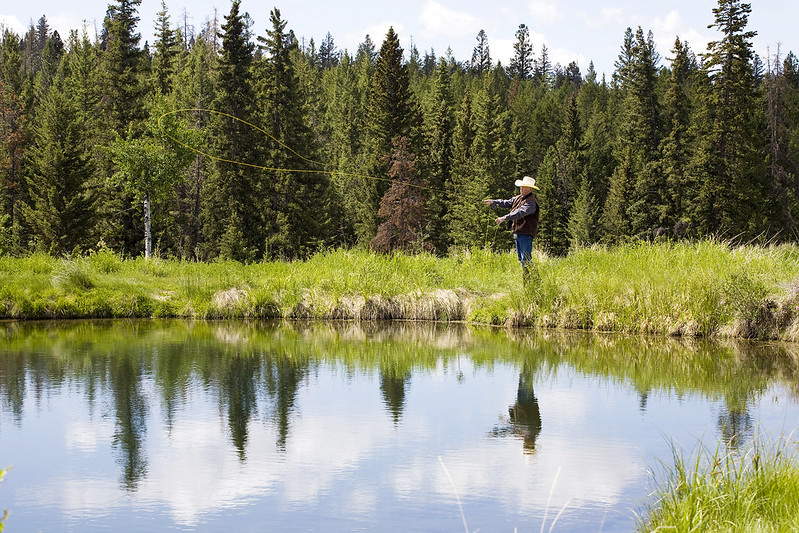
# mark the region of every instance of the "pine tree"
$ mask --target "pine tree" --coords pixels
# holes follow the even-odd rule
[[[710,113],[706,142],[695,154],[698,180],[701,186],[695,208],[695,217],[701,232],[708,234],[724,233],[730,236],[744,235],[752,237],[766,230],[766,197],[768,193],[762,154],[765,150],[765,121],[759,105],[760,97],[753,65],[752,40],[756,32],[746,31],[751,5],[737,0],[719,0],[718,7],[713,9],[715,21],[711,26],[722,32],[721,39],[708,44],[708,53],[703,55],[704,67],[709,83],[705,88],[703,105]]]
[[[210,160],[204,155],[197,153],[183,179],[175,184],[172,203],[166,207],[166,212],[173,213],[172,230],[156,237],[172,248],[178,257],[200,259],[200,248],[205,246],[202,242],[202,209],[206,199],[204,195],[207,190],[204,186],[212,167]],[[206,40],[196,39],[188,54],[183,67],[176,75],[174,89],[170,97],[171,105],[176,109],[209,109],[214,98],[214,94],[212,65],[215,59]],[[209,127],[211,117],[207,112],[194,111],[181,116],[191,121],[192,127],[205,132]]]
[[[633,50],[634,58],[631,69],[627,99],[625,100],[626,122],[629,128],[623,129],[626,136],[624,140],[634,152],[633,157],[636,163],[633,196],[630,200],[629,213],[631,218],[632,230],[635,235],[651,235],[662,223],[660,216],[666,209],[666,191],[659,165],[659,147],[662,134],[662,128],[660,120],[661,110],[656,88],[659,69],[659,56],[655,50],[654,40],[651,31],[646,37],[640,26],[636,32]]]
[[[393,28],[389,28],[376,60],[373,80],[366,117],[367,149],[368,155],[367,174],[372,177],[383,178],[387,177],[389,161],[388,156],[392,151],[392,144],[396,138],[407,137],[410,143],[409,153],[416,153],[417,139],[420,125],[418,111],[411,97],[408,69],[401,59],[403,51],[399,44],[399,39]],[[359,238],[370,237],[376,232],[376,200],[385,194],[387,187],[386,182],[370,179],[365,180],[358,195],[358,201],[362,203],[367,210],[359,222]]]
[[[273,9],[270,15],[272,27],[265,38],[259,38],[265,56],[259,64],[258,96],[258,120],[282,145],[272,146],[268,152],[267,165],[271,168],[321,170],[312,162],[318,158],[314,152],[311,132],[306,123],[304,99],[291,55],[296,46],[291,35],[285,32],[286,21],[282,20],[278,9]],[[281,171],[264,173],[262,182],[259,187],[266,202],[263,211],[268,254],[272,257],[304,257],[316,250],[324,243],[328,232],[328,223],[326,210],[329,182],[323,174],[312,172]],[[307,154],[303,157],[296,150],[302,150]]]
[[[533,75],[533,48],[529,36],[529,30],[525,24],[520,24],[516,34],[516,41],[514,44],[514,55],[510,63],[508,74],[511,78],[517,78],[521,80],[527,80]]]
[[[6,30],[3,36],[0,67],[0,223],[6,238],[5,249],[16,249],[23,239],[19,207],[26,197],[26,184],[22,174],[22,162],[28,142],[28,135],[23,93],[25,84],[22,74],[22,64],[19,39],[12,31]]]
[[[611,179],[610,191],[605,206],[605,229],[609,235],[618,238],[629,236],[647,237],[660,223],[657,214],[664,211],[664,189],[658,166],[660,134],[660,110],[655,89],[658,70],[657,62],[659,58],[655,50],[651,31],[647,37],[639,26],[631,44],[628,40],[629,32],[625,35],[625,42],[619,59],[616,79],[621,83],[620,90],[623,99],[622,114],[620,123],[618,152],[616,156],[618,165]]]
[[[770,179],[769,204],[767,211],[770,215],[769,224],[773,229],[783,227],[783,234],[779,235],[781,241],[799,237],[799,197],[795,178],[799,173],[799,147],[791,143],[792,126],[799,116],[797,102],[797,89],[792,82],[795,59],[791,54],[782,62],[779,46],[773,60],[769,59],[768,74],[765,81],[769,139],[768,146],[769,160],[768,171]]]
[[[378,215],[383,221],[379,226],[376,236],[371,240],[371,248],[376,251],[386,253],[400,250],[409,252],[428,250],[432,247],[424,241],[423,229],[426,225],[425,202],[422,193],[421,182],[417,179],[415,165],[415,156],[408,151],[410,143],[406,137],[399,137],[394,141],[390,168],[388,174],[393,183],[381,200]]]
[[[485,31],[481,29],[476,37],[477,43],[476,47],[474,49],[471,61],[471,70],[477,77],[481,77],[492,69],[492,64],[490,54],[490,49],[488,43],[488,39]]]
[[[137,9],[142,0],[117,0],[116,4],[110,5],[103,25],[104,35],[103,49],[101,57],[102,94],[99,107],[103,128],[97,130],[98,136],[96,140],[101,146],[109,146],[116,135],[126,136],[129,131],[141,133],[146,113],[144,101],[146,89],[144,82],[144,53],[139,47],[140,35],[135,31],[138,22]],[[133,196],[108,184],[102,192],[100,219],[101,238],[110,246],[126,254],[133,254],[140,250],[143,232],[140,215],[133,205]],[[109,180],[116,170],[106,151],[97,152],[97,168],[103,182]]]
[[[430,219],[430,238],[435,248],[440,252],[446,251],[449,241],[446,231],[446,221],[449,205],[446,199],[446,186],[450,183],[452,170],[453,107],[450,86],[449,70],[443,58],[439,63],[435,85],[433,91],[433,123],[428,138],[430,165],[428,182],[431,188],[428,198],[426,210]]]
[[[96,212],[97,190],[91,186],[93,168],[79,108],[65,90],[62,73],[62,79],[52,84],[39,105],[33,130],[33,142],[27,156],[26,175],[30,199],[22,208],[24,217],[40,247],[47,251],[59,255],[92,245]]]
[[[549,55],[547,45],[542,45],[541,50],[540,58],[534,62],[533,73],[533,80],[537,86],[548,87],[550,84],[552,76],[552,64]]]
[[[672,51],[674,56],[664,98],[664,109],[667,130],[660,147],[662,157],[661,166],[665,183],[665,193],[663,209],[658,218],[675,235],[681,234],[687,222],[687,198],[690,185],[687,180],[690,153],[693,143],[690,133],[692,112],[690,93],[692,80],[697,69],[692,63],[689,47],[677,38]]]
[[[170,18],[167,9],[165,0],[161,0],[161,9],[157,14],[155,33],[156,40],[155,45],[155,53],[153,57],[153,69],[154,83],[157,90],[162,94],[168,94],[171,90],[171,78],[175,74],[177,66],[176,63],[180,52],[177,32],[170,27]]]
[[[328,70],[335,67],[339,64],[341,57],[341,53],[336,48],[332,35],[328,32],[324,40],[320,46],[319,54],[322,70]]]
[[[467,90],[464,95],[460,108],[457,114],[455,128],[453,134],[453,158],[451,179],[446,188],[449,208],[446,218],[450,243],[458,247],[484,246],[488,243],[489,233],[494,236],[493,221],[496,216],[482,206],[481,201],[490,196],[489,186],[485,174],[480,174],[475,170],[474,155],[475,128],[471,93]]]
[[[230,116],[214,115],[211,120],[210,135],[215,153],[230,161],[257,165],[255,132],[239,120],[252,121],[252,107],[255,101],[251,75],[254,45],[250,42],[249,15],[240,13],[240,1],[234,0],[222,26],[222,51],[215,68],[217,82],[213,109]],[[264,244],[260,197],[254,169],[233,163],[216,161],[212,172],[204,184],[203,227],[204,241],[201,252],[203,258],[221,257],[251,262],[262,255]]]

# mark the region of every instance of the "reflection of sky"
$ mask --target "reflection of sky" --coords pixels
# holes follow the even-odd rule
[[[11,510],[9,531],[101,530],[144,531],[167,529],[253,531],[302,528],[330,531],[362,529],[455,531],[463,528],[456,496],[460,501],[470,531],[537,531],[558,519],[555,531],[631,531],[633,512],[652,488],[649,470],[670,457],[669,438],[692,449],[697,438],[717,439],[716,415],[720,406],[697,397],[677,398],[666,392],[649,394],[646,410],[641,409],[638,393],[631,388],[589,378],[565,367],[535,378],[534,389],[540,407],[542,428],[532,453],[524,453],[521,437],[492,437],[492,429],[507,422],[509,408],[516,400],[520,369],[499,364],[491,369],[474,368],[466,356],[457,361],[465,379],[459,382],[454,367],[412,374],[405,393],[406,406],[396,425],[381,398],[378,372],[352,376],[338,368],[322,367],[300,386],[285,451],[277,449],[278,434],[265,405],[250,423],[244,460],[232,444],[226,418],[215,395],[196,385],[168,428],[152,382],[143,388],[150,402],[145,446],[147,473],[132,492],[122,488],[118,452],[113,449],[115,419],[111,400],[101,393],[91,412],[78,385],[53,390],[37,405],[31,392],[19,427],[5,411],[0,419],[0,460],[15,465],[0,490],[1,504]],[[799,422],[799,405],[777,386],[749,410],[756,425],[776,433]]]

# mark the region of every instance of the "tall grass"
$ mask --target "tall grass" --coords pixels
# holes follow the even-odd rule
[[[365,320],[378,319],[405,319],[476,322],[510,326],[532,326],[692,336],[726,335],[736,337],[785,338],[799,341],[799,250],[796,246],[732,247],[717,241],[669,244],[634,244],[613,248],[592,247],[558,258],[537,254],[532,260],[530,282],[523,286],[520,266],[512,253],[495,253],[482,249],[461,250],[443,258],[422,254],[379,255],[357,250],[335,250],[319,253],[305,261],[244,264],[228,261],[199,263],[155,258],[125,260],[105,249],[74,260],[62,260],[39,254],[24,258],[0,258],[0,317],[17,319],[71,317],[312,318]]]
[[[726,532],[764,532],[795,531],[799,522],[799,468],[796,445],[790,438],[783,438],[770,449],[756,439],[746,449],[726,451],[721,443],[712,454],[704,448],[692,460],[687,460],[674,449],[674,467],[667,471],[666,479],[656,493],[654,503],[639,520],[638,527],[639,531],[671,531],[680,532],[703,531]]]

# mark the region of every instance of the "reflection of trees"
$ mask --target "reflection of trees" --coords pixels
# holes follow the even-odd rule
[[[277,424],[278,432],[277,446],[281,451],[285,451],[290,428],[290,416],[296,412],[295,406],[300,384],[306,377],[309,365],[308,360],[303,358],[291,359],[284,357],[279,357],[273,360],[272,368],[276,386],[275,411],[274,416]]]
[[[351,372],[379,372],[381,400],[396,425],[404,415],[411,378],[419,370],[456,367],[460,357],[468,359],[472,367],[488,367],[499,362],[522,365],[516,399],[495,434],[521,437],[525,451],[533,451],[542,425],[533,386],[533,376],[567,366],[587,375],[629,384],[640,394],[641,408],[645,409],[647,398],[665,390],[679,394],[697,394],[714,401],[723,400],[726,409],[717,416],[724,436],[751,434],[752,419],[746,410],[776,378],[788,381],[793,388],[799,381],[799,356],[795,347],[675,342],[669,339],[587,335],[567,336],[549,332],[507,331],[456,326],[402,324],[395,325],[365,324],[153,321],[85,322],[48,324],[36,323],[0,324],[0,406],[4,419],[22,420],[26,402],[58,390],[63,381],[74,383],[87,399],[90,411],[94,405],[113,405],[116,421],[114,444],[125,485],[132,491],[147,472],[146,433],[154,431],[150,400],[159,401],[168,432],[196,386],[216,398],[233,447],[244,461],[254,418],[259,417],[275,426],[277,449],[286,450],[302,384],[319,360]]]
[[[11,412],[16,423],[20,424],[23,418],[24,402],[28,369],[24,355],[19,353],[2,353],[0,357],[0,392],[2,392],[2,401],[5,407]]]
[[[135,490],[138,483],[146,475],[146,457],[143,445],[147,419],[147,403],[142,391],[143,372],[142,365],[143,361],[134,355],[126,354],[110,356],[109,376],[113,392],[117,427],[114,436],[114,444],[121,452],[124,485],[129,490]]]
[[[240,459],[244,460],[248,434],[248,425],[250,420],[257,412],[257,404],[256,383],[260,368],[260,362],[258,358],[244,355],[231,355],[226,358],[225,372],[220,387],[221,400],[227,404],[228,423],[231,433],[232,441],[238,452]]]
[[[539,406],[533,390],[533,373],[525,366],[520,373],[516,403],[508,408],[509,418],[504,425],[496,427],[492,432],[492,436],[514,436],[522,438],[524,452],[530,454],[535,452],[536,440],[541,431],[542,426]]]
[[[398,425],[403,413],[406,399],[405,398],[406,388],[410,382],[411,376],[409,372],[399,375],[394,370],[384,371],[380,371],[380,388],[383,398],[386,407],[391,414],[395,426]]]

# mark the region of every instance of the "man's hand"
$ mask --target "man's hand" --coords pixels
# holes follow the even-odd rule
[[[483,201],[482,199],[482,203],[488,206],[492,205],[493,201],[492,199],[484,199]]]
[[[505,217],[504,216],[502,217],[498,217],[495,219],[495,223],[499,225],[500,224],[501,224],[505,221]]]

